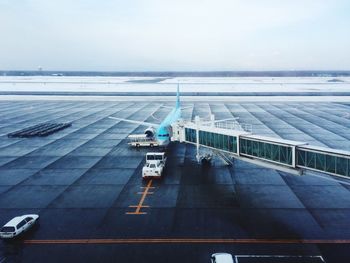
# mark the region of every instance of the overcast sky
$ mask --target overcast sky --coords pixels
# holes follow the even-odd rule
[[[350,0],[152,0],[23,0],[19,1],[7,0],[0,0],[0,70],[22,69],[27,70],[36,70],[40,65],[45,70],[109,70],[113,71],[180,70],[350,70]]]

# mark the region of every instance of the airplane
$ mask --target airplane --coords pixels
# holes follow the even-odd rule
[[[171,136],[172,136],[171,132],[172,130],[171,125],[181,118],[182,111],[183,109],[192,108],[192,106],[186,107],[181,107],[180,97],[179,84],[177,86],[176,98],[176,102],[175,106],[171,111],[160,124],[158,124],[147,122],[132,120],[109,116],[109,118],[114,120],[123,121],[144,126],[148,126],[144,133],[145,133],[147,137],[154,138],[157,142],[158,146],[167,147],[171,140]],[[214,124],[214,123],[226,121],[231,120],[235,120],[238,118],[226,118],[228,119],[216,120],[212,120],[203,123],[210,123]],[[171,107],[161,106],[165,108],[169,108]]]
[[[181,108],[180,97],[179,84],[177,85],[176,102],[175,107],[171,111],[160,124],[158,124],[133,120],[114,117],[110,116],[109,119],[114,119],[119,121],[123,121],[135,124],[143,125],[148,127],[145,131],[146,137],[154,137],[156,140],[158,145],[162,147],[166,147],[170,143],[171,133],[171,125],[179,119],[181,118],[181,110],[185,108]],[[162,106],[166,108],[168,107]]]

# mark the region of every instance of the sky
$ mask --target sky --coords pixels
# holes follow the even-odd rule
[[[168,0],[48,0],[0,0],[0,70],[36,70],[41,67],[45,70],[152,71],[271,70],[350,70],[350,1],[346,0]]]

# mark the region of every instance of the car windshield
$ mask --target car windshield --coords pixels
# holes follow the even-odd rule
[[[1,230],[1,232],[15,232],[15,228],[13,227],[3,227]]]
[[[156,155],[155,158],[157,160],[162,160],[163,158],[163,156],[161,155]]]

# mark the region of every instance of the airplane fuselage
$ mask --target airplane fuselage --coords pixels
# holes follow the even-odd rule
[[[169,144],[171,135],[171,124],[175,122],[180,118],[181,118],[181,107],[177,107],[173,109],[172,110],[161,123],[159,126],[156,131],[155,137],[158,143],[158,145],[162,146],[166,146]]]

